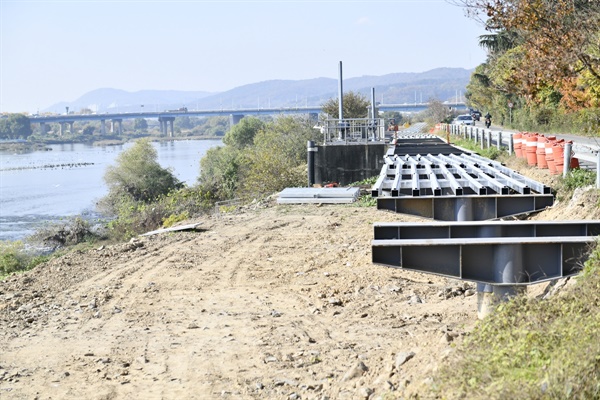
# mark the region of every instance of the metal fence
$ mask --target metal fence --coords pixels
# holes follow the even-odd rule
[[[324,139],[324,144],[346,144],[357,143],[380,142],[385,142],[386,138],[386,131],[385,120],[382,118],[360,118],[356,119],[331,119],[325,120],[320,128]]]
[[[501,150],[506,150],[510,155],[514,154],[513,132],[506,132],[472,126],[452,124],[441,124],[441,129],[449,134],[456,135],[474,141],[483,149],[494,146]],[[595,167],[596,175],[596,187],[600,189],[600,147],[582,143],[573,143],[572,148],[576,153],[577,158]],[[569,170],[571,163],[570,164],[571,151],[564,151],[564,169],[563,176],[565,176]]]

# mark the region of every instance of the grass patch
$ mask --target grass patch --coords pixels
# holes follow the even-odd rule
[[[506,152],[503,150],[498,150],[498,148],[494,146],[485,149],[481,149],[480,144],[468,139],[460,138],[453,137],[452,144],[463,148],[471,151],[489,159],[493,160],[497,160],[501,155]]]
[[[349,187],[357,187],[361,188],[361,193],[358,199],[354,204],[355,206],[360,207],[373,207],[377,205],[377,199],[373,197],[369,191],[362,188],[369,188],[373,186],[376,182],[379,176],[373,176],[375,177],[368,178],[361,181],[354,182],[346,186]]]
[[[600,399],[600,246],[596,245],[582,275],[578,277],[576,285],[548,300],[531,299],[520,297],[498,306],[496,312],[480,322],[453,358],[440,371],[435,381],[435,391],[441,398],[497,399],[519,398],[536,399]]]
[[[561,201],[570,199],[577,188],[586,186],[595,185],[596,179],[596,172],[584,169],[573,169],[564,177],[560,177],[557,187],[557,196]]]
[[[3,240],[0,244],[0,280],[1,280],[10,275],[16,273],[24,272],[34,268],[38,265],[47,261],[53,256],[49,255],[41,255],[32,253],[22,241],[3,242]]]

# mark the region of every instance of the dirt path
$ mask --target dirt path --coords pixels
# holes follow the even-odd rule
[[[378,394],[418,387],[449,348],[449,341],[463,333],[475,321],[475,296],[463,297],[463,287],[455,289],[456,297],[437,296],[447,287],[458,286],[443,279],[371,265],[370,246],[373,221],[418,219],[354,206],[309,206],[276,206],[203,221],[203,231],[150,237],[130,243],[67,255],[23,276],[14,277],[0,284],[1,318],[0,395],[12,398],[262,398],[318,398],[322,396],[356,398],[374,391]],[[396,366],[398,353],[416,354],[404,365]]]
[[[202,230],[145,237],[128,243],[71,253],[23,275],[0,282],[0,398],[5,399],[265,399],[346,399],[377,398],[384,395],[404,397],[423,392],[433,371],[476,322],[476,298],[472,284],[372,265],[371,260],[372,223],[388,221],[418,221],[418,218],[348,205],[325,205],[277,206],[273,204],[236,214],[202,219]],[[574,205],[577,218],[599,218],[597,204],[585,198]],[[568,218],[565,207],[559,217]]]

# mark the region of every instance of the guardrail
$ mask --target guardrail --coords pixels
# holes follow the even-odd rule
[[[507,151],[511,155],[515,155],[515,132],[494,130],[481,127],[452,124],[440,124],[440,129],[450,135],[458,136],[475,142],[480,144],[481,149],[489,148],[494,146],[499,150]],[[562,176],[566,176],[572,167],[571,159],[573,149],[577,152],[577,159],[591,164],[595,164],[596,176],[596,187],[600,189],[600,146],[583,143],[574,143],[568,140],[565,144],[562,163]]]

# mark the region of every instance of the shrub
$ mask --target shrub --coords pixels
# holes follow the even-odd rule
[[[20,241],[8,242],[0,242],[0,277],[14,273],[29,270],[42,263],[48,260],[51,256],[47,255],[35,255],[27,251],[24,243]]]
[[[142,139],[135,142],[133,147],[119,154],[116,166],[109,166],[104,178],[109,190],[109,194],[101,200],[101,204],[108,212],[114,212],[124,197],[128,198],[135,202],[147,203],[152,201],[183,185],[174,177],[170,170],[162,168],[157,161],[157,153],[148,139]]]
[[[25,269],[25,264],[24,257],[22,253],[22,242],[0,242],[0,275],[5,275],[13,273]]]
[[[29,239],[30,241],[40,243],[46,246],[50,246],[55,250],[60,247],[71,246],[81,243],[95,240],[103,237],[100,233],[94,230],[89,222],[80,217],[72,217],[56,223],[53,223],[36,231]]]
[[[231,199],[235,197],[239,182],[239,172],[242,162],[242,153],[239,149],[230,146],[210,148],[200,162],[200,170],[199,183],[204,190],[211,192],[216,199],[221,200]]]
[[[187,188],[187,187],[169,193],[150,203],[136,202],[126,197],[121,198],[117,206],[117,218],[109,222],[108,226],[109,236],[116,240],[127,240],[136,235],[157,229],[162,226],[167,227],[183,220],[211,210],[214,204],[213,194],[199,187]]]
[[[223,140],[226,145],[238,148],[243,148],[252,145],[256,134],[264,128],[264,123],[259,119],[251,117],[247,117],[242,119],[239,123],[232,127],[225,135]]]
[[[253,198],[265,196],[282,190],[287,187],[306,186],[306,144],[308,140],[315,140],[318,133],[312,126],[309,120],[296,117],[279,117],[256,135],[253,146],[245,151],[243,161],[244,167],[240,186],[241,190],[237,197]]]

